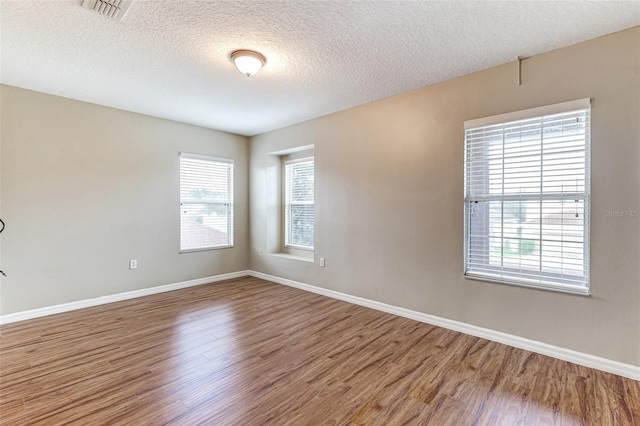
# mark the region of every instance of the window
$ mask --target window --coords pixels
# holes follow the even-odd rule
[[[589,270],[590,100],[585,99],[519,112],[465,122],[465,275],[469,277],[513,284],[577,293],[588,294]]]
[[[285,161],[284,173],[285,187],[284,207],[285,213],[285,247],[312,250],[314,246],[314,157]]]
[[[181,153],[180,158],[180,223],[181,227],[180,252],[186,252],[228,247],[233,247],[233,160],[223,159],[193,154]]]

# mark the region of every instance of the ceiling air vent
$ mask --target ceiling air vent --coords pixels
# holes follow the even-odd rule
[[[121,21],[123,17],[126,13],[132,1],[133,0],[82,0],[82,7],[88,9],[93,10],[108,17]]]

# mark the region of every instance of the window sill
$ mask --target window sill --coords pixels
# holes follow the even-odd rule
[[[302,256],[285,253],[270,253],[269,256],[279,257],[293,260],[302,261],[310,263],[314,263],[315,262],[313,257],[304,257]]]
[[[215,250],[232,248],[235,246],[231,245],[224,245],[222,246],[206,247],[202,248],[188,249],[181,250],[180,249],[179,254],[191,253],[198,252]]]
[[[529,288],[546,291],[590,297],[590,289],[587,287],[570,286],[562,287],[560,286],[531,284],[524,282],[519,282],[495,279],[489,277],[474,275],[470,274],[463,277],[468,280],[480,281],[504,285]]]

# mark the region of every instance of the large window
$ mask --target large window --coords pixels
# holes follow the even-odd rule
[[[286,161],[284,167],[285,195],[284,199],[285,221],[284,231],[285,235],[285,247],[310,250],[314,248],[314,159],[312,157]]]
[[[181,153],[180,158],[180,221],[181,227],[180,252],[186,252],[228,247],[233,246],[233,160],[223,159],[193,154]]]
[[[535,109],[465,122],[465,275],[469,277],[519,285],[538,287],[568,292],[588,294],[589,279],[590,99],[585,99]]]

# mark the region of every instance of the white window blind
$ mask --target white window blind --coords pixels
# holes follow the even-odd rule
[[[181,226],[180,251],[185,252],[227,247],[233,246],[233,160],[223,159],[193,154],[181,153],[180,158],[180,222]]]
[[[312,250],[314,246],[314,158],[304,158],[302,159],[285,161],[285,247],[291,247]]]
[[[576,293],[588,294],[589,280],[589,201],[590,179],[590,100],[586,99],[509,114],[465,122],[465,275],[474,278]]]

